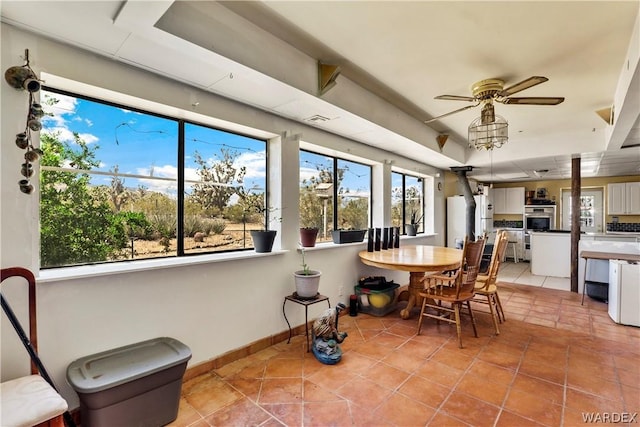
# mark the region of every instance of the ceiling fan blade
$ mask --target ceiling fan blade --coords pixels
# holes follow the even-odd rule
[[[474,105],[470,105],[450,112],[424,121],[424,123],[430,123],[432,122],[448,116],[468,109],[473,108],[479,105],[479,102],[476,102]]]
[[[443,100],[447,100],[464,101],[472,102],[476,101],[476,99],[472,97],[465,96],[449,95],[439,95],[441,96],[437,96],[433,99]]]
[[[496,95],[506,97],[539,84],[546,82],[548,78],[541,76],[533,76],[502,90]]]
[[[563,102],[565,98],[563,97],[509,97],[502,99],[497,99],[497,101],[506,104],[532,105],[557,105]]]

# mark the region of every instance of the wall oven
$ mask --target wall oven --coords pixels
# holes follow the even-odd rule
[[[556,208],[555,205],[548,205],[544,206],[540,205],[532,205],[528,206],[525,206],[524,217],[525,260],[531,260],[530,233],[532,231],[546,231],[555,229],[555,212]]]

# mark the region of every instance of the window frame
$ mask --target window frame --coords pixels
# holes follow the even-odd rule
[[[401,191],[402,197],[400,202],[401,206],[402,235],[407,235],[405,227],[409,222],[407,216],[408,214],[406,209],[407,203],[406,196],[407,186],[406,179],[407,177],[414,178],[420,183],[421,199],[421,205],[420,207],[422,215],[416,235],[427,234],[426,227],[426,220],[427,216],[426,205],[426,194],[425,177],[415,174],[408,173],[397,170],[391,170],[392,177],[391,181],[393,184],[393,175],[395,174],[401,176]],[[393,188],[392,188],[390,204],[390,207],[393,208]]]
[[[202,252],[185,252],[184,245],[184,239],[177,236],[184,236],[185,202],[185,148],[186,144],[185,135],[185,125],[189,124],[203,127],[211,130],[253,139],[264,144],[265,205],[269,206],[269,151],[270,138],[263,136],[259,136],[206,123],[202,121],[182,118],[121,102],[117,102],[78,92],[57,87],[53,85],[43,85],[41,91],[66,96],[146,115],[174,122],[177,128],[176,145],[176,165],[177,171],[175,180],[176,188],[176,249],[174,254],[141,258],[131,258],[86,262],[79,264],[70,264],[55,266],[42,266],[40,255],[40,236],[38,239],[38,265],[39,271],[45,271],[65,269],[82,269],[83,267],[116,265],[122,263],[142,263],[146,262],[152,264],[154,260],[169,260],[192,257],[203,257],[210,262],[213,257],[220,254],[222,259],[235,258],[234,253],[243,258],[239,253],[254,250],[251,237],[243,236],[250,244],[242,248],[235,248]],[[64,172],[80,174],[84,173],[107,176],[112,178],[124,174],[108,173],[103,171],[78,170]],[[39,187],[38,202],[38,237],[40,234],[40,191]],[[267,228],[270,219],[268,209],[262,217],[264,222],[263,226]],[[49,170],[57,170],[56,167],[39,165],[39,172]],[[120,271],[118,267],[113,271]]]
[[[324,153],[320,151],[316,151],[310,148],[299,148],[299,152],[303,152],[331,159],[332,175],[333,183],[337,182],[337,174],[339,161],[347,162],[357,164],[369,168],[369,198],[367,218],[367,228],[369,228],[373,222],[373,200],[374,194],[373,181],[373,167],[369,164],[344,157]],[[338,214],[338,193],[339,189],[337,185],[332,185],[332,197],[334,202],[332,204],[332,220],[333,218],[332,230],[340,230]]]

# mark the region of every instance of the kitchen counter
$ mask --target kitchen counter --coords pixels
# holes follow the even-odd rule
[[[566,232],[540,232],[530,231],[531,241],[531,273],[535,275],[561,277],[570,277],[571,269],[571,262],[570,258],[571,254],[570,246],[571,240],[571,234]]]

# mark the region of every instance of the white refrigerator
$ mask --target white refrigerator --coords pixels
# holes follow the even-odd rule
[[[615,260],[609,260],[608,314],[617,323],[625,325],[640,326],[640,264],[632,264],[627,261]]]
[[[447,198],[447,247],[456,248],[456,241],[463,242],[466,234],[466,202],[464,196],[452,196]],[[493,229],[493,207],[490,192],[489,194],[475,195],[474,199],[476,203],[475,218],[475,234],[476,238],[482,235],[486,232],[488,235],[488,242],[491,243],[495,240],[495,233]]]

